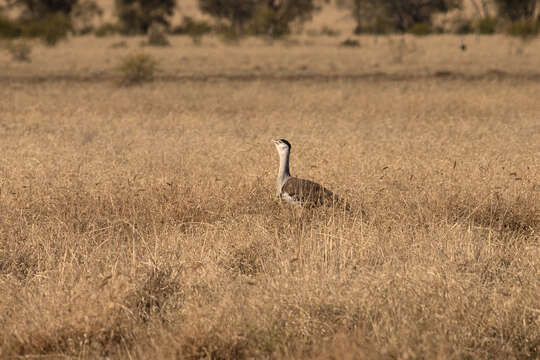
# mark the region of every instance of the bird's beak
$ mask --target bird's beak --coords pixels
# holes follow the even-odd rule
[[[273,138],[272,143],[277,144],[278,140],[274,139]]]

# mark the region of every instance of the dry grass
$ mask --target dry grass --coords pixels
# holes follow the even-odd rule
[[[116,65],[105,61],[111,49],[89,55],[76,41],[57,50],[66,58],[43,66],[40,55],[53,49],[37,49],[34,62],[25,65],[27,74],[74,75],[70,81],[21,82],[23,64],[11,64],[10,80],[2,79],[0,113],[0,357],[48,356],[129,358],[343,358],[346,353],[352,358],[538,358],[540,354],[540,126],[540,82],[534,79],[506,79],[421,78],[422,63],[381,64],[383,70],[412,74],[408,81],[366,77],[347,80],[158,81],[140,87],[120,88],[108,81],[78,82],[85,74],[85,62],[98,71]],[[269,139],[286,136],[293,144],[292,172],[320,182],[351,200],[355,209],[348,214],[330,209],[299,212],[279,205],[273,198],[277,156]],[[284,47],[241,47],[209,49],[205,66],[196,61],[201,47],[191,47],[183,69],[186,73],[249,72],[252,60],[267,59],[265,64],[282,63],[285,72],[295,73],[301,54],[320,54],[321,47],[293,47],[286,64]],[[307,66],[320,67],[319,59],[344,58],[341,74],[350,74],[349,65],[368,56],[361,50],[336,50],[307,61]],[[151,49],[153,55],[166,58],[164,70],[173,73],[174,62],[165,55],[170,49]],[[82,53],[81,67],[70,67],[69,45]],[[480,63],[469,69],[457,60],[449,64],[464,73],[482,68]],[[504,58],[510,71],[526,60]],[[222,68],[215,66],[224,54],[229,55]],[[431,38],[417,45],[427,49]]]
[[[147,49],[158,62],[162,71],[159,77],[164,80],[213,77],[243,78],[247,76],[264,78],[309,77],[344,77],[386,74],[397,76],[426,76],[451,73],[474,76],[504,72],[526,77],[539,77],[540,40],[525,41],[500,35],[492,36],[461,36],[447,35],[419,38],[411,35],[382,37],[354,36],[345,33],[339,37],[332,37],[301,35],[268,45],[263,39],[248,38],[241,41],[239,46],[226,45],[217,36],[206,36],[200,46],[194,46],[191,39],[185,36],[170,36],[171,47]],[[44,78],[102,81],[114,79],[121,58],[141,51],[141,44],[147,40],[143,37],[122,38],[118,37],[96,38],[89,36],[72,39],[68,42],[63,42],[52,48],[35,44],[32,49],[32,63],[14,62],[7,51],[0,51],[0,62],[4,68],[0,79],[14,80]],[[358,40],[361,47],[353,48],[339,46],[346,39]],[[461,51],[460,46],[462,41],[467,44],[467,51]]]

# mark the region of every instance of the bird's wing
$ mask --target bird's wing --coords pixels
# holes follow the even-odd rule
[[[292,198],[300,202],[307,202],[316,205],[320,205],[337,200],[337,197],[332,192],[321,185],[306,179],[293,178],[289,178],[282,187],[282,192],[288,194]]]

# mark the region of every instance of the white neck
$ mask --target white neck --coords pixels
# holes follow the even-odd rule
[[[278,193],[281,193],[281,189],[287,179],[291,177],[289,169],[289,156],[290,150],[288,149],[284,151],[279,153],[280,161],[279,170],[277,178],[277,183]]]

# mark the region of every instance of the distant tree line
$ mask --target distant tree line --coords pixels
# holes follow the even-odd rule
[[[438,12],[446,12],[450,10],[461,6],[461,1],[457,0],[386,0],[382,1],[376,0],[355,0],[355,14],[359,28],[358,32],[362,31],[362,25],[365,24],[367,31],[380,32],[406,31],[416,24],[424,24],[431,23],[432,16]]]
[[[280,37],[290,33],[292,24],[301,24],[309,20],[315,12],[320,10],[323,0],[199,0],[200,10],[216,19],[215,25],[205,24],[186,18],[183,25],[178,31],[200,33],[214,29],[228,32],[236,36],[243,34],[262,34],[274,37]],[[37,36],[47,32],[53,44],[55,36],[63,37],[69,32],[84,33],[92,31],[94,17],[102,15],[102,11],[94,0],[4,0],[6,9],[18,9],[19,18],[14,20],[2,16],[2,10],[0,6],[0,37]],[[434,15],[462,7],[462,0],[352,0],[352,11],[357,23],[356,33],[433,32],[432,24]],[[120,32],[126,34],[138,34],[147,33],[153,24],[160,24],[163,28],[171,30],[170,20],[180,0],[115,0],[115,11],[118,21],[99,30],[103,34],[110,32]],[[538,33],[539,25],[540,0],[472,0],[477,9],[483,9],[483,14],[491,22],[478,25],[480,31],[488,25],[494,27],[500,22],[525,24],[532,33]],[[492,18],[487,10],[487,2],[495,6],[497,16]]]
[[[354,0],[354,15],[358,24],[356,32],[378,33],[405,32],[417,29],[426,29],[430,32],[434,15],[463,7],[463,0]],[[495,32],[495,28],[498,22],[497,20],[515,22],[529,22],[538,28],[540,4],[540,0],[480,0],[479,2],[472,0],[472,4],[477,8],[477,13],[482,17],[478,23],[481,32],[490,33]],[[498,19],[490,17],[489,6],[490,2],[495,6]],[[472,26],[468,29],[472,31]]]

